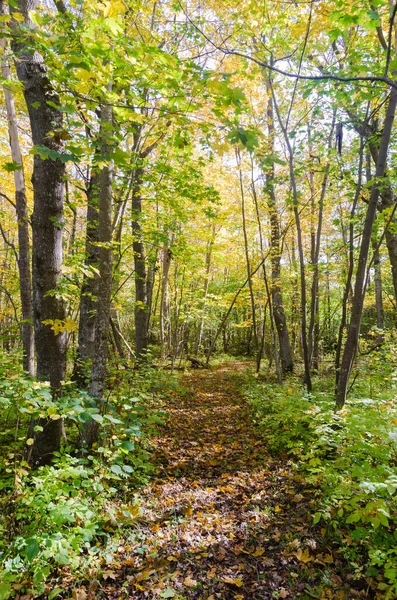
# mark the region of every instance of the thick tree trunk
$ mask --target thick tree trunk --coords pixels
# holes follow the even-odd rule
[[[54,397],[59,394],[66,367],[66,333],[62,332],[56,335],[50,324],[55,320],[65,321],[65,307],[63,299],[57,293],[59,280],[61,275],[64,187],[65,166],[63,162],[48,158],[44,159],[36,152],[33,167],[34,211],[32,217],[33,243],[33,311],[37,365],[36,375],[39,380],[49,380]],[[62,113],[53,106],[60,104],[46,76],[45,66],[41,55],[36,51],[32,54],[26,45],[26,28],[20,33],[18,23],[13,23],[14,33],[14,48],[17,58],[17,74],[24,87],[24,94],[29,114],[33,144],[59,153],[63,152],[59,134],[62,128]],[[44,430],[36,433],[30,456],[31,463],[36,466],[50,462],[55,451],[59,450],[62,430],[62,420],[40,419],[37,424]],[[18,10],[24,17],[24,26],[33,27],[29,17],[29,11],[35,9],[38,4],[37,0],[18,0]]]
[[[34,376],[34,344],[33,313],[31,281],[29,229],[29,221],[22,156],[19,142],[17,118],[13,94],[7,87],[3,86],[7,115],[9,139],[12,159],[17,168],[14,173],[16,214],[18,222],[18,266],[20,285],[20,293],[22,316],[23,369],[30,375]],[[6,53],[7,49],[7,43],[4,38],[0,40],[0,45],[3,51],[3,59],[1,65],[2,76],[4,80],[11,81],[11,71]],[[0,15],[6,14],[4,1],[0,0]]]
[[[96,310],[95,325],[95,335],[94,339],[95,351],[92,356],[91,382],[89,388],[89,394],[97,400],[97,408],[101,409],[107,370],[109,327],[110,327],[112,283],[113,264],[112,237],[113,230],[112,223],[112,195],[113,163],[109,159],[111,146],[112,124],[112,107],[104,104],[101,108],[101,127],[100,136],[102,141],[101,154],[102,163],[107,163],[102,167],[99,177],[98,231],[99,235],[99,283]],[[99,427],[98,422],[93,420],[85,424],[82,435],[82,445],[89,449],[97,439]]]
[[[351,319],[349,329],[342,360],[336,395],[336,410],[341,408],[345,405],[348,384],[353,363],[355,359],[358,344],[365,289],[366,268],[373,226],[380,194],[379,188],[382,183],[380,179],[384,177],[391,134],[397,103],[397,90],[394,86],[391,91],[377,159],[375,180],[372,186],[363,231],[355,283]]]
[[[293,368],[293,360],[288,328],[285,315],[282,293],[281,282],[281,240],[279,220],[274,184],[275,172],[274,162],[270,164],[265,174],[266,191],[268,196],[268,209],[270,221],[270,241],[271,263],[271,296],[272,308],[279,341],[281,367],[283,373],[292,372]],[[270,83],[267,79],[266,86],[268,95],[267,108],[267,116],[269,143],[269,154],[274,155],[274,119],[272,93]]]

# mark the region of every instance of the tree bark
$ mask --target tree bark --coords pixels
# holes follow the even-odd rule
[[[293,372],[293,360],[288,328],[285,315],[282,293],[281,280],[281,240],[279,220],[279,216],[277,210],[277,203],[274,185],[275,171],[274,163],[272,161],[266,170],[265,177],[266,190],[268,197],[268,208],[270,223],[271,278],[271,298],[273,314],[278,336],[279,344],[281,368],[283,373]],[[267,105],[268,143],[268,152],[271,157],[275,151],[275,143],[274,118],[272,92],[271,86],[269,80],[266,80],[266,87],[268,95]]]
[[[34,376],[34,341],[33,318],[32,289],[30,261],[29,220],[26,193],[24,171],[18,133],[18,125],[13,94],[7,87],[3,86],[8,123],[8,130],[12,160],[15,164],[14,176],[15,190],[15,201],[18,224],[18,266],[20,285],[20,292],[22,319],[23,369],[30,375]],[[4,80],[11,81],[11,72],[6,54],[7,48],[7,41],[3,38],[0,42],[3,53],[3,59],[1,65],[2,76]],[[6,14],[4,0],[0,0],[0,15]]]
[[[36,152],[33,167],[34,208],[32,219],[33,243],[33,265],[32,270],[33,292],[33,311],[37,364],[36,373],[38,380],[49,380],[54,397],[60,393],[61,383],[64,378],[66,363],[66,332],[60,332],[57,336],[49,323],[56,320],[65,321],[65,304],[58,292],[58,285],[61,274],[65,164],[58,159],[42,158]],[[17,74],[24,87],[24,95],[28,110],[32,134],[33,144],[59,153],[63,152],[59,134],[62,128],[62,113],[54,107],[59,101],[48,80],[42,56],[36,51],[32,52],[28,47],[26,27],[32,29],[33,25],[29,18],[29,11],[37,8],[38,0],[18,0],[18,11],[24,16],[24,30],[21,31],[18,23],[12,22],[14,38],[13,46],[17,59]],[[35,435],[35,441],[31,447],[30,462],[35,466],[50,462],[55,451],[59,450],[62,430],[62,419],[54,420],[44,418],[35,423],[44,429]]]
[[[397,90],[394,86],[390,92],[389,101],[379,148],[374,182],[371,189],[363,231],[355,283],[351,319],[349,329],[342,360],[336,395],[336,409],[342,408],[346,401],[347,388],[353,363],[357,352],[365,289],[365,282],[366,268],[373,226],[380,194],[379,189],[382,184],[380,179],[384,177],[391,134],[397,103]]]
[[[73,377],[80,388],[88,386],[90,379],[90,372],[91,360],[94,353],[95,341],[96,309],[100,283],[99,275],[93,271],[98,269],[100,260],[99,253],[99,203],[100,175],[93,166],[87,193],[86,232],[85,259],[85,265],[89,272],[84,277],[80,300],[80,312],[78,338],[78,344]]]
[[[309,393],[312,389],[310,368],[309,351],[307,339],[307,311],[306,288],[305,257],[304,259],[303,239],[299,209],[298,193],[294,167],[294,157],[287,129],[283,122],[275,99],[274,90],[270,80],[269,80],[273,99],[278,119],[284,138],[288,153],[288,160],[293,202],[293,209],[296,227],[299,259],[300,275],[301,307],[301,334],[305,375],[304,380]]]
[[[89,389],[90,396],[96,399],[98,411],[102,407],[107,371],[108,345],[110,321],[113,265],[112,238],[113,231],[112,220],[112,198],[113,164],[109,157],[111,146],[111,139],[113,128],[112,106],[102,104],[101,111],[101,128],[100,135],[102,143],[101,150],[101,162],[105,163],[100,172],[99,179],[99,211],[98,222],[99,244],[99,282],[95,321],[95,334],[94,339],[95,351],[92,356],[92,362],[91,379]],[[82,434],[82,443],[85,448],[90,448],[97,440],[99,428],[99,422],[92,420],[85,424]]]
[[[144,240],[141,223],[142,213],[142,199],[141,192],[143,172],[143,167],[137,167],[134,174],[134,179],[132,191],[132,224],[135,278],[135,331],[136,357],[138,361],[144,359],[148,348],[148,304],[147,273]]]

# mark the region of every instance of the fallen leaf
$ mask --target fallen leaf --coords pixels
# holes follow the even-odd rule
[[[197,580],[192,579],[190,576],[187,576],[183,581],[184,585],[188,587],[196,587],[197,585]]]
[[[223,577],[222,581],[231,585],[234,585],[238,587],[242,587],[244,584],[243,580],[240,578]]]
[[[252,556],[256,557],[260,557],[261,556],[265,553],[265,549],[261,547],[258,547],[255,551]]]
[[[313,557],[311,557],[308,550],[306,548],[303,552],[300,548],[295,554],[295,555],[298,559],[300,561],[306,564],[307,563],[313,560]]]

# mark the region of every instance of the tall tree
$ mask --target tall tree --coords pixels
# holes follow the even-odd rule
[[[17,7],[23,18],[23,24],[13,18],[12,23],[13,40],[12,45],[16,58],[17,73],[24,89],[24,95],[29,115],[33,143],[35,148],[33,171],[34,208],[32,218],[33,243],[32,252],[33,314],[35,334],[35,344],[37,364],[36,375],[39,380],[49,380],[54,398],[60,393],[66,366],[66,331],[56,332],[52,325],[56,321],[64,322],[65,318],[65,304],[58,287],[61,274],[65,163],[61,160],[62,148],[61,134],[63,126],[62,112],[58,108],[59,100],[48,78],[43,58],[35,46],[35,31],[29,13],[38,7],[38,0],[18,0]],[[36,424],[40,430],[36,431],[30,457],[31,461],[35,466],[49,462],[60,446],[62,427],[61,419],[40,418]]]

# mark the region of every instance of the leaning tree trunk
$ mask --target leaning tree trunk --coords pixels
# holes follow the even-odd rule
[[[56,320],[65,321],[65,307],[63,299],[57,292],[61,272],[65,165],[61,160],[42,157],[46,149],[52,153],[62,153],[62,146],[59,134],[62,128],[62,114],[55,106],[59,106],[59,100],[51,87],[41,55],[36,51],[32,53],[26,28],[31,29],[33,25],[29,17],[29,11],[37,8],[38,0],[18,0],[18,11],[24,16],[23,31],[17,22],[13,22],[14,38],[13,48],[17,58],[17,74],[24,87],[24,93],[29,115],[33,144],[42,148],[41,153],[35,153],[33,168],[34,208],[32,219],[33,243],[33,263],[32,268],[33,290],[33,313],[37,364],[36,375],[39,380],[49,380],[54,397],[60,393],[61,383],[65,376],[66,356],[66,332],[55,333],[50,324]],[[36,433],[30,456],[30,462],[35,466],[50,462],[55,451],[59,450],[62,430],[62,420],[40,418],[36,424],[43,429]]]
[[[18,266],[20,285],[20,294],[22,314],[23,367],[28,374],[34,376],[34,346],[33,315],[30,260],[29,221],[23,164],[18,133],[18,125],[13,94],[5,84],[3,87],[7,114],[9,139],[12,159],[16,167],[14,171],[15,195],[15,202],[18,225]],[[3,53],[3,60],[1,66],[2,77],[6,81],[11,81],[11,71],[6,54],[8,45],[4,37],[0,42]],[[0,0],[0,15],[6,15],[4,1]]]
[[[365,290],[366,267],[371,240],[372,230],[380,194],[379,187],[384,184],[381,180],[385,174],[388,150],[390,142],[391,134],[397,103],[397,89],[393,86],[391,90],[377,160],[375,176],[375,180],[372,186],[364,226],[358,262],[352,307],[351,319],[341,365],[336,394],[336,410],[341,408],[345,405],[348,384],[352,367],[357,351]]]

